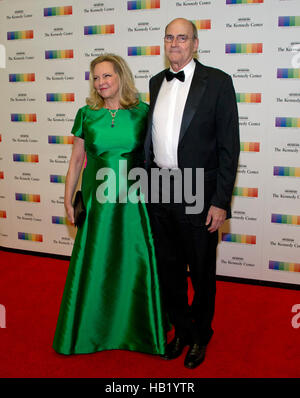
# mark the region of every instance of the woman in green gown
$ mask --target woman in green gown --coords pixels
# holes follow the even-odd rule
[[[141,166],[148,105],[138,100],[137,93],[131,72],[126,63],[121,57],[112,54],[108,54],[92,60],[90,74],[91,92],[86,106],[80,108],[76,116],[72,132],[75,136],[65,187],[65,207],[69,220],[74,224],[74,211],[72,200],[86,155],[87,161],[82,177],[82,192],[87,215],[82,227],[78,228],[73,249],[56,328],[53,345],[55,351],[62,354],[72,354],[89,353],[105,350],[118,349],[130,350],[153,354],[164,354],[166,339],[166,327],[157,272],[154,248],[146,206],[142,200],[137,202],[126,200],[127,188],[130,184],[126,173],[133,168]],[[112,182],[116,182],[116,200],[105,201],[114,190]],[[112,179],[99,176],[103,170],[110,171]]]

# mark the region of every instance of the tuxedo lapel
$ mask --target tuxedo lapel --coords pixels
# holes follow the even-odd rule
[[[152,120],[153,116],[154,108],[158,95],[161,86],[164,78],[165,76],[165,71],[162,71],[154,78],[150,84],[150,106],[148,114],[148,121],[147,132],[144,145],[145,154],[146,162],[146,167],[149,167],[150,161],[151,163],[152,143]]]
[[[196,111],[203,96],[205,89],[207,85],[207,78],[208,76],[204,66],[200,64],[196,59],[196,65],[190,88],[186,102],[183,114],[180,132],[179,138],[179,142],[181,141],[184,135],[187,130],[190,123],[195,114]]]
[[[165,76],[165,71],[162,71],[155,77],[151,83],[150,88],[150,106],[148,114],[148,123],[147,136],[148,140],[151,140],[152,126],[152,121],[155,104],[157,99],[158,95],[160,89]]]
[[[157,75],[157,76],[153,81],[150,94],[150,107],[151,117],[153,112],[158,95],[160,89],[163,81],[165,77],[165,71],[162,71],[161,73]]]

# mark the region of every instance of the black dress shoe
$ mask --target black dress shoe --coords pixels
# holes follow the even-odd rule
[[[206,346],[195,343],[196,344],[191,345],[189,350],[187,353],[184,363],[185,368],[193,369],[195,368],[203,362],[205,358],[206,348]]]
[[[180,356],[184,348],[187,344],[185,340],[183,338],[176,336],[175,337],[166,347],[166,352],[163,356],[163,358],[168,360],[175,359]]]

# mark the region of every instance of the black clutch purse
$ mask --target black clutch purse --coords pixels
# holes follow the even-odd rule
[[[75,197],[73,205],[74,209],[74,222],[75,226],[79,228],[80,227],[82,226],[86,217],[86,211],[83,200],[82,193],[81,191],[77,191]]]

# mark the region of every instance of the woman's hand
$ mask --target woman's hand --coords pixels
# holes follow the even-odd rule
[[[72,203],[72,199],[80,174],[83,164],[85,157],[84,140],[75,136],[73,146],[72,153],[69,164],[69,168],[67,173],[65,187],[64,204],[67,215],[69,221],[74,225],[74,209]]]
[[[67,215],[68,219],[72,224],[73,226],[74,224],[74,208],[71,203],[66,204],[65,202],[65,208]]]

